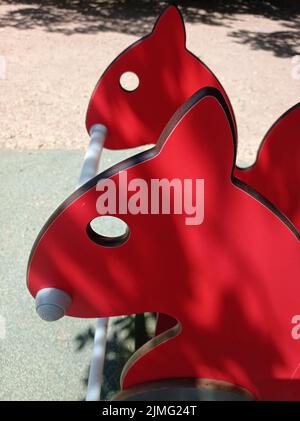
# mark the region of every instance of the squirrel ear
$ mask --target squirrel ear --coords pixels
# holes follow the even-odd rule
[[[154,35],[159,37],[163,43],[163,40],[169,42],[170,38],[172,38],[172,41],[176,40],[178,44],[185,45],[185,30],[183,18],[179,10],[176,6],[172,5],[165,9],[165,10],[160,16],[156,22],[153,32]]]

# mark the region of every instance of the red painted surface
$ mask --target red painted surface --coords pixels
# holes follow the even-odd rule
[[[231,178],[235,157],[235,147],[230,122],[230,113],[225,113],[226,107],[215,91],[200,91],[172,120],[160,141],[165,145],[155,157],[125,169],[128,179],[142,178],[148,181],[154,178],[205,179],[205,218],[201,225],[185,225],[185,215],[118,215],[130,226],[129,240],[119,247],[109,248],[96,244],[87,236],[86,227],[93,218],[97,217],[96,204],[99,193],[95,188],[96,178],[61,206],[43,231],[35,245],[28,268],[28,286],[33,297],[41,288],[52,287],[63,289],[73,297],[68,314],[75,317],[101,317],[154,311],[169,314],[180,322],[181,330],[178,335],[147,353],[128,370],[123,383],[124,388],[152,380],[186,377],[224,380],[247,388],[259,399],[300,399],[300,385],[294,374],[300,362],[300,341],[292,338],[292,317],[300,312],[300,251],[298,239],[287,225],[264,204],[234,184]],[[118,173],[110,176],[118,184]]]
[[[248,169],[243,170],[236,168],[235,172],[235,176],[250,185],[272,202],[278,208],[285,214],[294,225],[297,231],[300,231],[300,196],[299,192],[300,180],[300,104],[298,104],[288,111],[274,124],[265,137],[260,148],[257,159],[254,165]]]
[[[134,44],[122,53],[108,68],[99,81],[91,98],[86,119],[88,132],[93,124],[101,123],[108,127],[108,133],[105,143],[105,148],[116,149],[129,148],[147,144],[155,144],[166,124],[178,108],[195,92],[199,89],[208,86],[216,87],[221,91],[226,100],[235,122],[233,111],[228,98],[223,88],[212,72],[199,59],[186,49],[186,35],[182,17],[177,7],[171,6],[159,17],[151,34]],[[120,85],[120,76],[128,70],[138,75],[140,84],[137,90],[133,92],[125,92]],[[157,322],[157,333],[162,332],[174,324],[173,319],[161,314]]]
[[[223,88],[209,69],[196,57],[185,48],[185,30],[182,18],[176,6],[169,6],[157,22],[151,34],[134,44],[122,53],[108,68],[99,81],[91,98],[87,114],[86,122],[87,130],[94,124],[100,123],[108,126],[108,135],[104,146],[111,149],[129,148],[147,144],[155,144],[163,129],[173,114],[194,92],[203,87],[210,86],[218,88],[223,94],[233,113],[231,106]],[[138,75],[140,82],[138,89],[132,92],[128,92],[122,89],[119,82],[121,75],[128,70]]]

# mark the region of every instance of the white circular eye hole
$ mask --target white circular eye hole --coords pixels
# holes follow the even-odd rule
[[[136,73],[129,71],[127,71],[122,74],[120,78],[120,84],[122,88],[126,91],[131,92],[135,91],[138,87],[140,82],[139,83],[139,78]]]
[[[124,243],[128,239],[130,232],[128,225],[121,219],[117,217],[109,216],[101,216],[93,219],[87,226],[86,230],[87,234],[92,241],[99,245],[110,247],[118,246]]]

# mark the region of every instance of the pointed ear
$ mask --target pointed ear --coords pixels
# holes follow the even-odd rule
[[[182,171],[186,171],[185,175],[182,175],[182,179],[187,178],[202,178],[209,181],[211,191],[216,191],[228,184],[232,171],[236,150],[236,141],[233,121],[227,104],[222,94],[215,88],[207,87],[199,90],[188,99],[175,113],[162,133],[158,143],[162,148],[160,153],[162,157],[166,156],[169,161],[176,168],[182,167]],[[190,163],[185,167],[181,162]],[[196,172],[191,175],[192,168]]]
[[[161,42],[168,42],[171,40],[173,43],[185,46],[185,28],[183,18],[179,10],[176,6],[172,5],[172,6],[167,7],[157,20],[153,30],[154,35],[160,38]]]

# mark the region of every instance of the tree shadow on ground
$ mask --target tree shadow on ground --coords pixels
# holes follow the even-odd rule
[[[139,36],[147,34],[151,30],[155,19],[165,6],[172,2],[179,5],[183,13],[186,22],[214,25],[231,26],[241,15],[248,14],[259,16],[278,21],[289,29],[281,32],[267,33],[240,31],[233,32],[232,36],[238,39],[241,43],[250,45],[252,48],[273,51],[277,56],[286,57],[296,53],[295,46],[299,44],[300,3],[293,0],[263,0],[259,1],[241,0],[231,1],[219,0],[212,1],[206,0],[200,1],[188,0],[173,2],[161,0],[94,0],[90,1],[78,0],[48,0],[40,1],[26,0],[20,1],[2,0],[2,5],[9,5],[13,7],[4,8],[0,16],[0,28],[11,27],[19,29],[28,29],[41,28],[46,31],[61,33],[65,35],[82,34],[91,34],[106,31],[115,31]]]
[[[105,361],[103,373],[103,382],[101,392],[101,400],[109,400],[120,390],[120,379],[122,370],[125,364],[134,352],[150,339],[154,335],[155,317],[155,313],[146,313],[142,314],[112,318],[110,322],[109,333],[106,345]],[[76,351],[80,352],[88,346],[90,347],[93,345],[95,329],[91,326],[76,335],[75,339],[76,347]],[[85,376],[83,379],[84,386],[87,388],[90,367],[87,367]]]
[[[275,56],[284,58],[288,57],[292,57],[300,53],[300,37],[299,32],[291,31],[278,31],[270,33],[264,32],[255,32],[243,30],[234,31],[229,35],[236,39],[239,44],[249,45],[253,50],[259,50],[259,49],[272,52]]]

